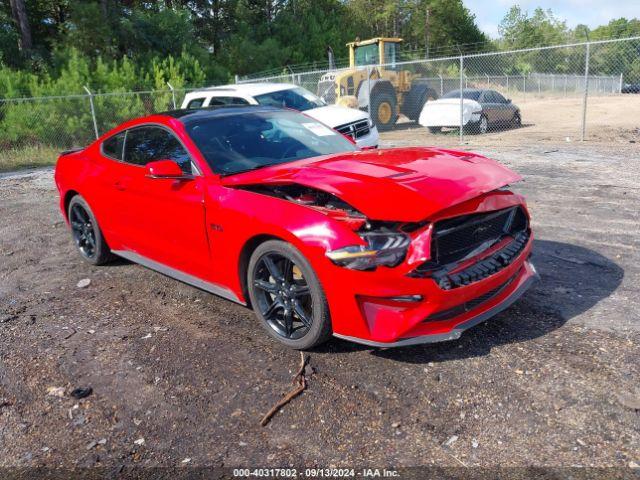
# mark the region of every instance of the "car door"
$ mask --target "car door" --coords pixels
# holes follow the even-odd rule
[[[484,90],[481,95],[479,102],[482,106],[483,112],[486,116],[489,123],[493,124],[499,121],[500,112],[498,106],[497,106],[495,97],[493,96],[493,92],[489,90]]]
[[[92,170],[93,179],[91,183],[92,188],[83,194],[90,204],[99,222],[103,232],[113,248],[118,248],[127,241],[128,235],[125,227],[131,222],[126,219],[128,214],[127,203],[123,189],[131,180],[132,175],[137,171],[122,161],[126,131],[121,131],[104,140],[99,147],[99,155]]]
[[[493,95],[496,101],[496,107],[499,114],[499,121],[503,123],[510,122],[513,118],[514,110],[512,105],[508,102],[506,98],[498,92],[492,91]]]
[[[126,135],[123,160],[131,170],[130,179],[123,191],[127,203],[126,227],[129,248],[137,254],[176,270],[202,278],[210,272],[209,246],[205,225],[204,188],[202,175],[198,172],[186,148],[168,128],[160,125],[148,125],[129,129]],[[179,164],[188,179],[152,178],[147,175],[146,164],[160,160],[172,160]]]

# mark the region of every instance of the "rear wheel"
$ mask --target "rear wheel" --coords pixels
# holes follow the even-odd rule
[[[112,261],[115,257],[111,252],[105,240],[93,213],[88,204],[80,195],[76,195],[71,200],[68,207],[68,217],[73,239],[79,252],[86,261],[94,265],[101,265]]]
[[[315,273],[306,258],[291,244],[277,240],[270,240],[260,245],[253,253],[249,262],[247,277],[248,292],[255,314],[269,334],[288,347],[302,350],[311,348],[326,341],[331,336],[331,324],[328,306],[324,293]]]
[[[376,126],[379,131],[385,131],[391,129],[396,122],[397,118],[397,105],[395,96],[385,92],[374,95],[371,104],[371,115],[373,116],[373,120]]]

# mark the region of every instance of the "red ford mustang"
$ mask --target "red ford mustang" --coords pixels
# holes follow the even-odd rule
[[[267,332],[287,346],[299,349],[311,348],[333,336],[361,343],[386,347],[456,339],[465,330],[504,309],[520,297],[538,275],[529,260],[533,240],[524,198],[505,188],[521,177],[493,161],[470,153],[430,148],[405,148],[358,151],[349,139],[300,113],[267,107],[230,107],[211,110],[177,111],[129,121],[113,130],[85,149],[61,154],[54,174],[60,194],[60,206],[82,257],[99,266],[117,255],[241,304],[251,305]]]

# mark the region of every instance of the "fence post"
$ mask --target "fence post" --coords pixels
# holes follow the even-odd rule
[[[620,94],[622,93],[623,83],[623,73],[620,74],[619,86],[618,93]]]
[[[439,74],[440,82],[440,96],[444,95],[443,94],[443,79],[442,75]]]
[[[508,94],[509,92],[509,75],[505,75],[506,79],[506,90]]]
[[[372,120],[371,113],[371,88],[370,84],[371,72],[371,68],[369,64],[367,67],[367,107],[368,113],[370,120]]]
[[[581,141],[585,141],[586,125],[586,115],[587,109],[588,89],[589,85],[588,79],[589,71],[590,49],[590,43],[587,43],[586,46],[585,68],[584,79],[584,91],[582,113],[582,120]]]
[[[568,96],[567,95],[567,90],[568,76],[569,75],[565,74],[564,81],[564,97]]]
[[[526,99],[526,76],[527,75],[523,74],[523,88],[524,96]]]
[[[166,83],[171,91],[172,97],[173,107],[174,111],[177,107],[176,106],[176,100],[174,87],[167,81]]]
[[[490,78],[488,74],[486,74],[487,80],[487,88],[490,88]]]
[[[234,77],[235,83],[236,84],[240,83],[239,82],[239,75],[237,74],[236,73]]]
[[[96,139],[100,138],[99,137],[97,122],[94,105],[92,92],[86,86],[83,87],[87,93],[89,97],[90,107]]]
[[[463,137],[463,126],[464,128],[463,119],[463,81],[465,81],[464,70],[464,65],[463,56],[461,55],[459,60],[460,64],[460,90],[459,88],[460,93],[459,98],[460,96],[460,110],[459,141],[462,145],[464,140]]]

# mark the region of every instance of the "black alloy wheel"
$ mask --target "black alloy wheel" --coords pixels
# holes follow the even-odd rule
[[[86,201],[80,195],[76,195],[69,202],[67,213],[73,239],[76,246],[84,259],[88,262],[94,265],[102,265],[112,261],[116,258],[112,253],[104,238],[101,230],[91,209]]]
[[[75,203],[70,207],[69,218],[73,237],[77,247],[83,256],[89,259],[93,259],[96,254],[96,235],[91,217],[84,207],[79,203]]]
[[[328,306],[323,290],[311,265],[301,253],[289,243],[278,240],[270,240],[258,246],[251,256],[247,274],[247,288],[252,306],[258,318],[269,334],[287,346],[298,349],[309,349],[327,340],[331,334],[331,324]]]
[[[308,333],[313,323],[313,302],[308,285],[299,267],[290,259],[274,252],[265,254],[259,259],[253,282],[254,287],[258,290],[258,308],[268,324],[277,334],[287,339],[300,339]]]

